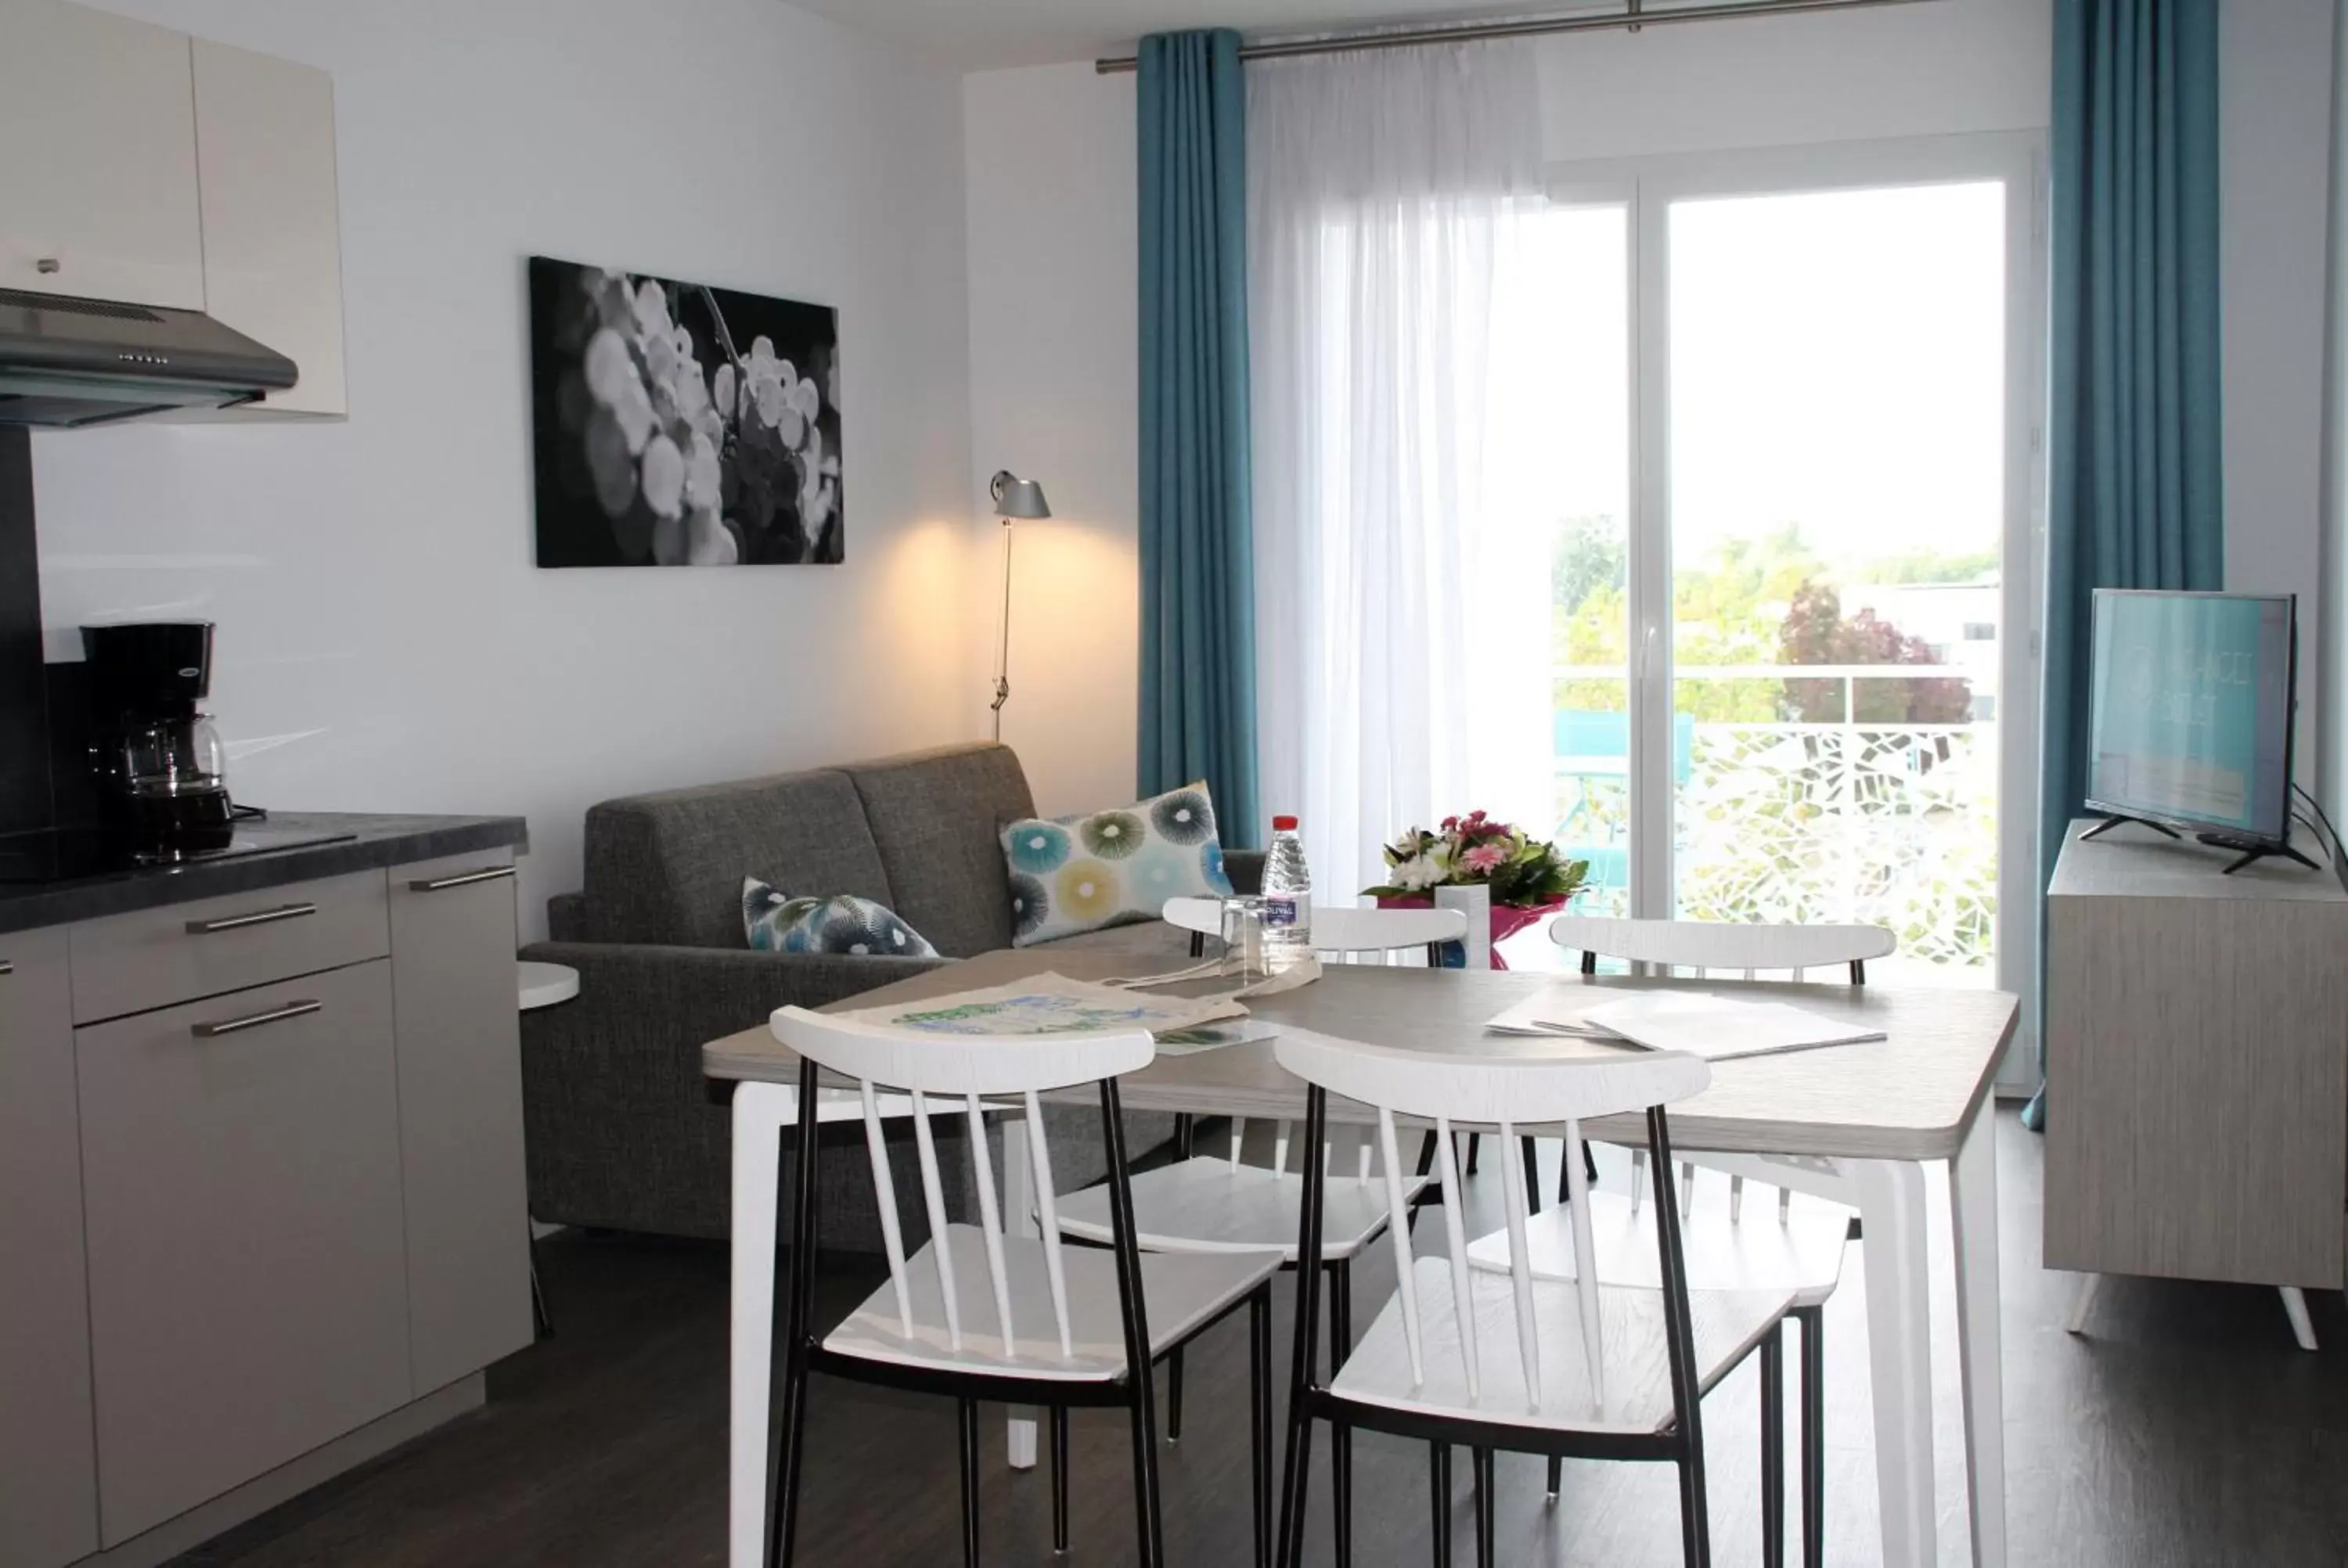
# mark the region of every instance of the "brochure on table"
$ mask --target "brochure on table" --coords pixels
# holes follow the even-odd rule
[[[1576,985],[1541,993],[1490,1020],[1488,1030],[1500,1034],[1574,1038],[1650,1050],[1681,1052],[1715,1061],[1885,1039],[1884,1031],[1778,1001],[1759,1001],[1702,991],[1673,989],[1622,992]]]
[[[1157,996],[1046,973],[1005,985],[846,1012],[843,1017],[933,1033],[959,1035],[1041,1035],[1144,1028],[1164,1039],[1247,1019],[1247,1008],[1228,997],[1191,999]]]

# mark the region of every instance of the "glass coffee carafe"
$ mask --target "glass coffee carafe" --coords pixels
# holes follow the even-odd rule
[[[233,813],[227,786],[224,748],[211,720],[199,709],[209,690],[212,627],[204,622],[152,622],[83,628],[98,730],[91,758],[111,817],[144,848],[163,856],[224,847],[232,839]]]

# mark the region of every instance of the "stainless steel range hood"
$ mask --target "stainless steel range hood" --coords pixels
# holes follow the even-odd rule
[[[219,409],[248,403],[296,384],[294,363],[200,312],[46,294],[0,287],[0,424],[71,429],[184,409]]]

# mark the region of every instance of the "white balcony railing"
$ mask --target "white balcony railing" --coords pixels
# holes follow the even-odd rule
[[[1994,722],[1953,723],[1752,721],[1696,722],[1675,730],[1673,772],[1674,869],[1679,913],[1694,919],[1873,922],[1897,933],[1902,956],[1987,981],[1992,964],[1996,907],[1998,742]],[[1585,755],[1557,760],[1560,845],[1593,858],[1592,913],[1625,905],[1630,782],[1616,759]],[[1961,678],[1981,693],[1984,683],[1959,666],[1680,666],[1680,680],[1842,680],[1844,714],[1852,713],[1855,683],[1878,679]],[[1559,679],[1621,679],[1620,668],[1559,666]]]

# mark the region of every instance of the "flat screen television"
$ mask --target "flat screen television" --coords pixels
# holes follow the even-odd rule
[[[2295,596],[2098,589],[2094,594],[2090,767],[2086,805],[2093,811],[2199,834],[2209,841],[2248,849],[2283,847],[2289,837],[2296,650]]]

